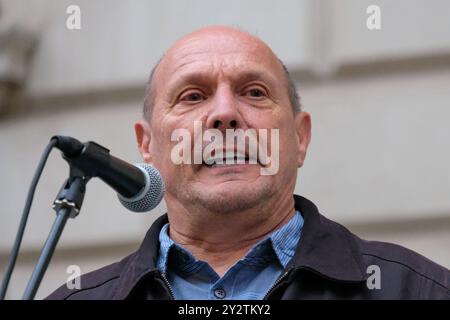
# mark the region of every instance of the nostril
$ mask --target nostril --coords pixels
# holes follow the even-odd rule
[[[214,123],[213,127],[216,129],[220,127],[222,123],[220,120],[216,120]]]
[[[232,128],[236,128],[237,124],[236,120],[232,120],[231,122],[230,120],[230,125]]]

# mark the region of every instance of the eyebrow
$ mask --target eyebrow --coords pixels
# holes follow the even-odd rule
[[[211,72],[203,71],[197,71],[193,72],[189,72],[181,75],[175,80],[172,83],[168,82],[171,87],[168,91],[168,96],[173,97],[176,91],[181,87],[185,85],[192,84],[203,86],[206,86],[214,77]],[[276,88],[276,84],[281,80],[278,80],[268,72],[260,70],[244,70],[234,75],[232,81],[236,82],[240,85],[253,81],[260,81],[264,83],[274,92]]]
[[[267,84],[270,87],[274,89],[278,81],[277,79],[268,72],[252,70],[248,70],[240,73],[235,77],[240,80],[238,80],[238,82],[243,83],[254,81],[260,81]]]

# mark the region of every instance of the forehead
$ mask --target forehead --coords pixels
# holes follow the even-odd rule
[[[172,79],[191,73],[198,73],[231,75],[249,71],[256,72],[265,73],[274,78],[279,79],[283,79],[283,71],[279,60],[268,46],[260,40],[249,35],[237,32],[231,33],[217,33],[202,33],[189,36],[177,42],[169,49],[158,67],[156,79],[158,83],[168,84]]]

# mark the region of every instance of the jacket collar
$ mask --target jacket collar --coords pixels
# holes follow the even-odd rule
[[[156,263],[159,249],[159,235],[160,231],[165,224],[168,223],[168,218],[167,214],[164,214],[155,220],[155,221],[147,232],[142,243],[137,251],[131,255],[120,272],[120,276],[113,297],[113,299],[121,300],[126,299],[145,277],[151,273],[157,273]]]
[[[300,241],[293,258],[286,268],[303,269],[312,271],[326,278],[343,282],[357,282],[366,281],[367,275],[363,270],[363,264],[360,258],[359,250],[353,235],[342,226],[322,216],[315,205],[304,197],[294,195],[295,205],[296,210],[300,211],[304,219],[304,224]],[[155,221],[148,231],[139,249],[129,257],[121,271],[120,277],[114,295],[114,299],[125,299],[139,284],[148,274],[157,272],[156,264],[159,247],[159,232],[168,221],[168,217],[165,213]]]
[[[307,269],[319,274],[324,277],[337,281],[348,282],[355,282],[366,281],[368,275],[364,271],[363,265],[357,244],[355,240],[355,236],[342,226],[326,218],[320,214],[317,208],[312,202],[301,196],[294,195],[295,205],[296,209],[302,213],[304,220],[304,225],[301,238],[295,254],[288,268],[293,267],[296,269]]]

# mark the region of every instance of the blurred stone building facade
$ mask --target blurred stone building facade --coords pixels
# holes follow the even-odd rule
[[[53,134],[71,135],[83,141],[92,140],[108,147],[114,155],[131,162],[141,162],[134,137],[133,123],[140,117],[146,79],[153,65],[174,40],[199,27],[214,24],[224,24],[242,28],[264,39],[288,66],[297,82],[304,109],[311,113],[313,121],[313,139],[304,167],[300,169],[296,190],[316,203],[324,215],[343,224],[365,239],[389,241],[404,245],[449,268],[450,260],[450,124],[450,2],[446,0],[376,0],[287,0],[209,1],[205,0],[105,1],[0,0],[0,91],[5,107],[0,118],[0,271],[3,275],[19,221],[28,187],[43,149]],[[89,183],[81,214],[67,225],[37,296],[43,298],[68,278],[67,267],[77,264],[84,273],[115,261],[136,249],[152,221],[165,210],[164,203],[147,215],[129,213],[119,204],[113,191],[99,181],[93,180]],[[54,219],[51,203],[68,173],[68,167],[57,152],[53,152],[38,186],[19,260],[6,298],[20,298]],[[381,9],[381,30],[368,30],[366,23],[368,18],[367,7],[374,4]],[[69,14],[65,11],[70,4],[80,6],[81,29],[69,30],[66,25]]]

